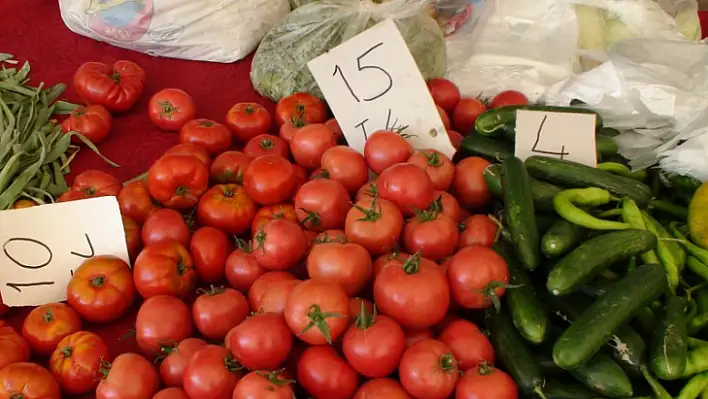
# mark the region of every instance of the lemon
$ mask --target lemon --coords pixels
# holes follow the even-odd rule
[[[688,221],[688,225],[691,238],[694,243],[704,248],[708,248],[708,182],[704,183],[697,189],[692,198],[689,206]]]

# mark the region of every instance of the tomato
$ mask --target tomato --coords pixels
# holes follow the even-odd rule
[[[183,384],[183,375],[188,363],[192,356],[202,348],[207,345],[205,341],[195,338],[187,338],[172,346],[162,346],[162,352],[166,355],[159,366],[159,373],[162,381],[165,385],[175,387],[181,387]]]
[[[232,399],[292,399],[295,397],[291,385],[294,381],[282,377],[280,372],[275,371],[269,373],[255,372],[251,372],[242,378],[237,384],[233,393]]]
[[[119,258],[107,255],[95,256],[84,261],[74,272],[67,286],[67,303],[86,320],[93,323],[105,323],[116,320],[125,314],[132,304],[135,296],[135,288],[131,271],[129,265]]]
[[[353,194],[368,182],[369,173],[367,164],[364,156],[352,148],[345,146],[337,146],[331,148],[324,152],[321,159],[321,165],[329,178],[339,182],[347,189],[350,194]]]
[[[211,188],[203,195],[199,201],[197,209],[197,218],[203,224],[217,228],[231,234],[239,235],[248,230],[256,214],[257,206],[242,187],[236,184],[219,184]]]
[[[450,142],[454,149],[459,150],[463,137],[460,133],[457,132],[452,130],[448,130],[447,133],[450,140]]]
[[[239,151],[227,151],[218,155],[211,164],[210,171],[210,177],[217,182],[223,184],[230,183],[241,184],[243,179],[243,175],[251,161],[251,158]]]
[[[243,321],[250,314],[250,309],[249,302],[243,294],[231,288],[217,287],[212,286],[209,290],[200,290],[201,294],[195,301],[192,308],[192,314],[194,322],[197,328],[207,339],[214,340],[223,340],[227,333],[234,327]]]
[[[366,314],[373,314],[373,303],[366,299],[358,297],[354,297],[349,299],[349,313],[351,316],[351,322],[356,322],[356,318],[361,316],[361,311],[367,312]]]
[[[319,345],[330,344],[341,336],[347,328],[349,321],[349,299],[345,291],[339,285],[333,285],[323,281],[308,280],[295,287],[287,303],[284,314],[287,323],[291,330],[301,340],[312,345]]]
[[[246,144],[243,151],[246,155],[252,158],[256,158],[263,155],[276,155],[287,159],[289,155],[289,151],[288,142],[279,137],[268,134],[261,134],[250,139]]]
[[[379,378],[370,380],[364,383],[356,392],[353,399],[412,399],[398,382],[389,378]]]
[[[48,370],[34,363],[22,362],[18,362],[7,366],[0,370],[0,398],[15,399],[61,399],[61,394],[59,385]]]
[[[233,358],[227,349],[221,346],[211,345],[206,345],[197,352],[190,360],[184,373],[183,379],[184,389],[190,398],[209,399],[230,399],[236,385],[242,375],[242,367]]]
[[[480,245],[490,247],[495,243],[499,226],[488,216],[480,214],[469,216],[461,225],[462,230],[459,237],[459,247],[465,247],[475,245]]]
[[[305,183],[297,192],[294,199],[294,207],[299,220],[304,227],[314,230],[319,230],[339,228],[344,227],[346,216],[351,208],[350,197],[348,192],[342,184],[334,180],[324,179],[316,179]]]
[[[254,137],[259,135],[268,133],[272,124],[272,118],[264,106],[256,103],[238,103],[231,108],[227,113],[226,118],[226,124],[232,132],[234,138],[244,144]]]
[[[367,183],[358,190],[355,199],[355,203],[365,200],[370,200],[374,198],[374,197],[378,197],[378,190],[376,184],[376,180],[372,180]]]
[[[452,112],[452,124],[455,130],[461,132],[463,136],[469,134],[474,131],[475,122],[477,118],[487,110],[486,105],[476,98],[468,98],[466,97],[461,99]]]
[[[102,373],[107,373],[104,379],[100,381],[96,390],[96,399],[150,399],[159,389],[160,383],[158,375],[153,366],[150,362],[141,356],[134,353],[127,353],[117,356],[108,369],[102,369]]]
[[[243,180],[243,186],[249,196],[257,203],[263,205],[271,205],[283,202],[290,198],[294,191],[296,183],[295,176],[295,171],[292,164],[287,160],[281,157],[273,155],[266,155],[253,160],[249,165],[245,172]]]
[[[455,171],[455,167],[447,156],[436,150],[431,149],[417,151],[409,158],[408,162],[413,164],[425,170],[434,186],[435,190],[446,191],[452,183]]]
[[[207,190],[209,173],[204,163],[195,157],[191,156],[173,154],[164,156],[156,161],[148,170],[148,186],[150,195],[166,207],[177,209],[189,209],[196,205],[200,196]]]
[[[451,122],[447,112],[441,107],[440,106],[436,106],[439,115],[444,127],[446,131],[451,129]]]
[[[439,336],[439,340],[449,347],[451,351],[457,360],[459,369],[465,372],[475,367],[482,362],[494,363],[495,359],[495,350],[486,335],[473,323],[469,321],[461,319],[457,319],[450,322],[444,327]]]
[[[210,155],[217,155],[227,150],[232,145],[232,135],[228,128],[222,124],[208,119],[201,118],[192,120],[183,125],[180,130],[179,137],[180,143],[189,143],[197,145],[204,148]]]
[[[462,210],[457,200],[454,196],[449,193],[445,191],[436,191],[434,194],[435,200],[432,205],[433,208],[439,211],[441,215],[444,215],[456,222],[460,221],[462,218]]]
[[[360,245],[367,249],[371,255],[379,255],[390,251],[395,247],[402,230],[403,218],[399,209],[391,202],[384,199],[373,199],[371,200],[364,200],[356,203],[348,213],[345,222],[345,231],[347,236],[351,241]]]
[[[239,239],[237,249],[232,252],[227,258],[225,262],[225,275],[227,280],[232,287],[247,294],[258,277],[267,272],[267,269],[259,264],[254,255],[251,242],[245,243]]]
[[[155,203],[150,196],[146,182],[142,180],[135,180],[123,186],[118,195],[118,200],[120,208],[122,214],[130,218],[140,225],[143,225],[150,214],[158,209]]]
[[[524,105],[529,104],[529,100],[523,93],[513,90],[508,90],[498,93],[489,103],[489,109],[494,109],[507,106]]]
[[[491,195],[483,175],[485,168],[491,164],[483,158],[475,157],[468,157],[459,162],[456,166],[455,174],[452,185],[452,189],[461,205],[468,208],[476,209],[483,208],[490,201]]]
[[[367,138],[364,149],[364,155],[367,163],[372,171],[376,174],[380,174],[387,168],[398,163],[406,162],[410,158],[414,151],[412,146],[401,134],[391,131],[377,131]]]
[[[136,289],[144,299],[159,295],[168,295],[178,297],[183,297],[192,292],[196,284],[197,274],[193,267],[193,261],[187,249],[180,244],[172,241],[168,241],[146,246],[137,257],[133,267],[133,277]]]
[[[446,216],[433,211],[420,211],[418,215],[406,222],[402,232],[404,246],[411,253],[419,253],[422,257],[436,261],[440,260],[449,256],[453,255],[458,244],[459,238],[458,227],[455,221]]]
[[[450,301],[450,293],[448,284],[442,271],[438,265],[431,261],[416,254],[404,261],[395,260],[386,267],[381,270],[374,283],[374,301],[382,313],[391,317],[403,327],[411,329],[421,329],[430,327],[440,322],[447,312]]]
[[[129,110],[138,100],[142,94],[145,82],[145,72],[141,67],[132,61],[121,60],[114,63],[111,67],[99,62],[87,62],[80,66],[74,76],[74,87],[78,96],[88,104],[99,104],[114,112],[124,112]]]
[[[317,244],[335,242],[347,242],[349,241],[344,231],[339,229],[329,229],[319,233],[315,236],[313,244]]]
[[[141,229],[139,225],[134,221],[126,216],[122,215],[122,221],[126,243],[127,250],[130,258],[134,260],[139,251],[142,244],[141,235]]]
[[[183,340],[191,336],[193,328],[192,323],[192,316],[186,304],[177,298],[164,295],[159,295],[147,299],[140,307],[137,314],[135,327],[137,343],[145,355],[152,356],[160,355],[162,347]]]
[[[448,267],[447,273],[452,295],[456,302],[466,308],[475,309],[483,309],[497,303],[504,294],[506,286],[509,281],[509,274],[506,263],[503,258],[492,249],[479,245],[475,245],[462,248],[454,255]]]
[[[405,349],[405,338],[403,330],[394,320],[386,316],[367,313],[362,311],[354,324],[349,327],[342,339],[342,351],[348,363],[359,373],[368,378],[377,378],[384,377],[394,372],[397,368],[402,355]]]
[[[10,364],[29,361],[30,357],[30,348],[28,343],[21,335],[17,333],[15,329],[4,321],[0,319],[0,369],[1,369]]]
[[[295,134],[301,127],[305,126],[304,122],[300,120],[295,120],[291,121],[287,121],[279,127],[279,137],[289,144]]]
[[[251,305],[251,309],[255,312],[271,312],[283,314],[287,301],[295,286],[302,282],[289,272],[276,271],[274,272],[267,272],[256,279],[248,293],[249,302]],[[263,305],[267,305],[268,309]]]
[[[163,156],[170,155],[183,155],[195,157],[199,159],[208,168],[209,168],[211,161],[210,155],[205,148],[196,144],[190,143],[182,143],[171,147],[164,152]]]
[[[149,102],[148,109],[148,115],[153,123],[161,129],[169,131],[178,131],[189,121],[193,120],[196,116],[196,105],[192,97],[183,90],[174,88],[168,88],[160,91],[153,95]]]
[[[401,383],[408,393],[417,398],[444,399],[448,398],[453,392],[460,376],[460,373],[456,365],[456,361],[449,348],[439,341],[433,340],[425,340],[417,343],[406,350],[401,359],[399,370],[399,377]]]
[[[267,312],[257,314],[247,318],[233,329],[229,336],[228,345],[235,358],[245,367],[252,370],[276,370],[286,360],[293,346],[293,335],[281,314]]]
[[[329,283],[338,284],[350,297],[358,294],[364,287],[369,280],[372,273],[372,263],[370,255],[365,248],[358,244],[343,242],[331,241],[314,245],[307,257],[307,271],[310,278]]]
[[[256,260],[264,267],[271,270],[285,270],[294,266],[303,260],[309,247],[309,242],[298,224],[289,220],[280,218],[269,221],[260,229],[255,233],[254,238],[255,247],[254,252]]]
[[[327,119],[327,110],[325,104],[318,98],[308,93],[296,93],[282,98],[276,103],[275,115],[276,121],[279,127],[288,121],[300,120],[305,124],[319,124],[324,123]]]
[[[325,126],[331,130],[334,134],[335,138],[338,142],[345,137],[342,130],[338,122],[335,118],[329,118],[324,124]]]
[[[416,210],[423,210],[428,208],[434,200],[434,187],[432,182],[425,171],[412,163],[400,163],[392,166],[383,171],[380,175],[377,181],[377,188],[379,196],[383,199],[389,200],[399,208],[404,216],[410,216],[414,215]]]
[[[170,387],[160,391],[151,398],[154,399],[190,399],[184,391],[184,390],[178,387]]]
[[[323,124],[309,124],[297,130],[290,141],[290,150],[296,163],[310,170],[321,167],[321,160],[323,155],[327,150],[336,146],[336,139],[333,132]]]
[[[229,251],[230,244],[228,238],[224,232],[212,227],[206,226],[198,229],[192,237],[189,246],[196,272],[200,280],[209,283],[215,283],[223,280],[225,272],[224,268]]]
[[[450,80],[443,78],[435,78],[428,81],[427,85],[435,104],[447,112],[452,112],[460,101],[461,95],[457,86]]]
[[[509,375],[498,369],[486,363],[481,363],[475,368],[469,369],[458,382],[455,399],[489,399],[493,398],[516,399],[518,396],[518,390],[514,381]]]
[[[52,353],[50,361],[50,371],[64,392],[77,395],[87,393],[95,389],[101,377],[99,370],[103,361],[110,361],[109,349],[99,336],[87,331],[81,331],[66,337],[59,342],[56,350]]]
[[[56,349],[57,345],[63,338],[80,330],[82,325],[79,315],[69,306],[63,303],[50,303],[34,308],[25,318],[22,329],[22,334],[28,342],[35,353],[44,356],[49,356]]]
[[[428,339],[434,339],[434,336],[430,329],[426,328],[427,329],[413,330],[404,330],[405,336],[405,343],[406,349],[421,341]]]
[[[117,196],[121,190],[122,186],[118,180],[113,176],[107,173],[97,170],[88,170],[76,176],[70,190],[81,194],[81,198],[89,198],[107,196]]]
[[[286,219],[295,222],[299,222],[294,206],[290,204],[278,204],[274,205],[263,206],[257,211],[252,223],[251,230],[253,234],[257,233],[268,221],[275,219]]]
[[[341,358],[331,346],[313,346],[306,349],[302,354],[297,365],[297,382],[315,399],[347,399],[353,396],[357,388],[358,376],[355,370]]]
[[[78,107],[72,111],[69,117],[62,122],[62,132],[67,133],[74,131],[80,133],[92,143],[97,144],[104,140],[110,131],[112,123],[112,117],[106,108],[101,105],[90,105],[85,107]],[[83,142],[78,136],[72,136],[71,141],[76,144],[82,144]]]
[[[190,230],[182,214],[172,209],[167,208],[163,208],[152,212],[144,222],[141,233],[142,241],[146,246],[164,242],[168,242],[172,241],[184,246],[188,245],[190,238]]]
[[[403,262],[411,256],[410,254],[401,252],[396,249],[395,251],[383,254],[376,258],[373,263],[373,278],[375,279],[383,268],[387,267],[390,265],[400,266],[399,262]]]

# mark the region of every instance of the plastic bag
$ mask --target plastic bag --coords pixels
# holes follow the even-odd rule
[[[255,49],[261,39],[269,29],[285,17],[290,10],[288,0],[206,0],[202,1],[180,0],[59,0],[61,16],[66,26],[75,33],[116,46],[154,55],[173,58],[228,63],[244,58]]]
[[[322,98],[321,93],[306,63],[381,21],[389,18],[395,21],[425,79],[443,76],[446,69],[446,56],[445,39],[436,21],[423,11],[430,3],[426,0],[392,0],[378,5],[370,0],[353,1],[349,0],[321,0],[303,6],[292,11],[283,21],[268,32],[255,53],[252,65],[251,78],[254,88],[261,94],[275,101],[296,92],[309,92]]]

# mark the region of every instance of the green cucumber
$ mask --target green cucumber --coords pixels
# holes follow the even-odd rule
[[[658,378],[666,380],[671,380],[679,378],[683,375],[686,366],[687,348],[687,331],[685,311],[685,303],[683,298],[674,296],[669,298],[654,330],[651,341],[649,364],[651,370]]]
[[[486,137],[473,132],[462,139],[459,150],[465,157],[470,156],[476,156],[484,158],[492,162],[497,162],[505,160],[506,158],[514,156],[514,150],[513,146],[506,142],[492,138]]]
[[[530,175],[536,178],[566,187],[578,188],[597,187],[608,190],[617,197],[629,197],[636,201],[640,207],[646,207],[652,197],[651,189],[646,184],[630,178],[615,175],[611,173],[576,162],[541,156],[532,156],[526,159],[525,164]]]
[[[553,360],[551,354],[540,353],[542,354],[537,354],[537,360],[542,370],[544,376],[558,376],[567,377],[568,375],[567,371],[557,366]]]
[[[564,379],[565,380],[555,379],[549,379],[543,391],[546,399],[595,399],[599,397],[595,392],[590,390],[583,385],[575,381]]]
[[[611,287],[606,294],[599,298],[573,322],[571,326],[562,334],[554,345],[553,354],[554,362],[564,369],[574,369],[592,357],[612,336],[616,329],[626,323],[643,307],[649,304],[666,290],[667,282],[663,267],[657,264],[649,264],[636,269]]]
[[[557,296],[565,295],[576,290],[579,286],[588,281],[615,263],[645,252],[654,248],[657,243],[656,236],[651,232],[633,229],[629,229],[603,234],[585,241],[558,261],[549,274],[547,281],[547,290]]]
[[[619,398],[630,397],[634,394],[631,382],[628,376],[620,366],[608,356],[601,352],[599,352],[578,367],[569,371],[572,376],[592,390],[606,397],[613,398]]]
[[[607,127],[603,127],[597,130],[597,135],[607,137],[615,137],[619,135],[621,133],[616,129]]]
[[[504,193],[504,222],[511,234],[514,246],[514,250],[521,264],[528,270],[535,270],[541,264],[540,245],[540,237],[536,223],[535,209],[528,174],[522,160],[511,156],[504,161],[502,171],[502,185]]]
[[[530,185],[536,211],[550,211],[555,212],[553,203],[553,199],[562,189],[549,183],[529,178]],[[501,164],[491,164],[484,170],[483,175],[491,194],[497,198],[503,198],[503,192],[501,176],[502,174],[502,168]]]
[[[576,247],[579,243],[587,237],[588,233],[587,229],[569,222],[564,219],[558,219],[542,237],[541,246],[541,250],[544,255],[549,258],[557,257],[565,254]]]
[[[618,154],[618,147],[615,141],[610,137],[605,136],[601,135],[596,135],[596,145],[597,151],[603,158],[612,156]]]

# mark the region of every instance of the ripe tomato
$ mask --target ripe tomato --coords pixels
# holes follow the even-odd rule
[[[183,155],[195,157],[197,158],[209,168],[211,160],[210,156],[206,149],[201,146],[191,143],[182,143],[171,147],[164,152],[163,156],[170,155]]]
[[[275,115],[276,121],[279,127],[288,121],[300,120],[305,124],[324,123],[327,119],[327,110],[325,104],[318,98],[308,93],[296,93],[282,98],[276,103]]]
[[[260,265],[253,254],[252,243],[238,240],[238,248],[233,251],[227,258],[225,262],[225,271],[226,279],[232,287],[244,293],[248,293],[257,278],[267,272],[267,269]]]
[[[372,263],[370,255],[365,248],[358,244],[334,241],[315,244],[312,248],[306,259],[307,272],[310,278],[329,283],[339,285],[350,297],[358,294],[364,287],[369,280],[372,273]]]
[[[105,376],[99,383],[96,392],[96,399],[113,399],[117,398],[126,399],[149,399],[158,391],[160,384],[159,377],[152,364],[140,355],[133,353],[127,353],[117,356],[113,362],[105,368],[100,369]]]
[[[209,283],[215,283],[223,280],[225,272],[224,268],[229,251],[230,244],[228,238],[224,232],[212,227],[206,226],[198,229],[192,237],[189,246],[196,272],[200,280]]]
[[[94,390],[97,386],[101,376],[99,370],[103,362],[110,360],[110,353],[107,346],[98,335],[87,331],[81,331],[66,337],[59,342],[56,350],[52,353],[49,365],[52,374],[64,392],[75,395],[84,394]]]
[[[455,167],[447,156],[436,150],[432,149],[417,151],[409,158],[408,162],[420,167],[425,170],[434,186],[435,190],[446,191],[452,183],[455,171]]]
[[[353,399],[412,399],[398,382],[389,378],[379,378],[370,380],[364,383],[356,392]]]
[[[236,385],[242,375],[242,371],[243,367],[237,363],[227,349],[221,346],[211,345],[206,345],[197,352],[190,360],[184,373],[183,379],[184,389],[190,398],[211,399],[230,399]]]
[[[257,206],[241,186],[234,184],[220,184],[212,187],[203,195],[199,201],[197,209],[197,218],[203,224],[217,228],[231,234],[239,235],[248,230],[256,214]]]
[[[296,163],[310,170],[320,168],[322,156],[327,150],[336,146],[336,139],[333,132],[323,124],[309,124],[296,131],[290,142],[290,149]]]
[[[227,151],[218,155],[211,164],[210,171],[210,178],[219,183],[226,184],[230,183],[241,184],[243,179],[243,175],[251,161],[251,158],[239,151]]]
[[[48,370],[34,363],[22,362],[18,362],[7,366],[0,370],[0,398],[15,399],[61,399],[60,387]]]
[[[80,194],[82,198],[89,198],[107,196],[117,196],[121,190],[122,186],[118,180],[110,174],[97,170],[88,170],[76,176],[72,185],[71,190]]]
[[[509,375],[487,363],[481,363],[477,367],[465,372],[463,376],[458,382],[455,399],[474,399],[495,398],[516,399],[518,396],[518,390],[514,381]]]
[[[78,96],[88,104],[99,104],[114,112],[126,112],[138,101],[143,91],[145,82],[145,71],[133,61],[121,60],[114,63],[111,67],[99,62],[88,62],[81,65],[74,75],[74,87]]]
[[[324,123],[326,127],[330,129],[334,134],[335,138],[338,142],[345,137],[342,130],[338,122],[335,118],[330,118]]]
[[[387,168],[398,163],[406,162],[410,158],[414,151],[412,146],[401,134],[391,131],[378,131],[369,136],[365,144],[364,155],[367,163],[372,171],[376,174],[380,174]]]
[[[235,358],[245,367],[252,370],[275,370],[286,360],[293,346],[293,335],[281,314],[267,312],[253,315],[247,318],[235,327],[229,335],[228,345]]]
[[[158,209],[156,204],[150,196],[146,182],[142,180],[136,180],[123,186],[118,195],[118,200],[120,208],[122,214],[130,218],[140,225],[144,224],[149,215],[153,212]]]
[[[482,208],[489,202],[491,195],[483,175],[485,168],[491,164],[483,158],[475,157],[470,157],[464,159],[457,164],[455,174],[452,185],[452,189],[461,205],[467,208],[477,209]]]
[[[191,143],[202,147],[211,155],[217,155],[227,150],[232,145],[232,135],[228,128],[222,124],[208,119],[199,118],[189,121],[180,129],[179,138],[180,143]]]
[[[328,179],[316,179],[305,183],[297,192],[294,199],[294,207],[299,220],[306,228],[314,230],[322,230],[339,228],[343,228],[347,214],[351,208],[350,197],[348,192],[344,186],[337,181]]]
[[[375,256],[392,251],[397,242],[402,230],[403,218],[399,209],[391,202],[384,199],[374,199],[370,200],[364,200],[356,203],[348,213],[345,222],[345,229],[346,235],[351,241],[364,247],[370,254]]]
[[[149,356],[155,356],[160,354],[163,347],[183,340],[191,336],[193,328],[191,314],[186,304],[177,298],[164,295],[158,295],[148,299],[141,305],[136,317],[136,340],[143,353]]]
[[[378,191],[376,183],[376,180],[372,180],[367,183],[360,188],[357,192],[355,199],[355,203],[365,200],[370,200],[374,198],[374,197],[378,197]]]
[[[434,199],[434,188],[432,182],[425,171],[414,164],[408,163],[404,163],[391,166],[382,172],[377,181],[377,188],[379,196],[383,199],[389,200],[399,208],[404,216],[410,216],[414,215],[416,211],[427,209],[432,203]]]
[[[189,121],[193,120],[196,116],[196,105],[192,97],[183,90],[174,88],[168,88],[160,91],[153,95],[148,106],[148,114],[152,122],[161,129],[169,131],[178,131]]]
[[[453,255],[458,244],[459,238],[458,227],[455,221],[443,214],[439,214],[435,211],[420,211],[417,216],[407,221],[403,229],[403,242],[406,249],[411,253],[419,253],[422,257],[436,261],[440,260],[449,256]]]
[[[439,266],[433,262],[416,254],[404,261],[394,260],[381,270],[374,283],[374,301],[383,314],[390,316],[403,327],[411,329],[422,329],[430,327],[440,322],[447,312],[450,301],[450,292],[445,276]]]
[[[436,210],[442,215],[444,215],[456,222],[460,221],[462,217],[462,210],[457,200],[454,196],[449,193],[445,191],[436,191],[433,196],[436,198],[431,207]]]
[[[186,248],[179,243],[169,241],[146,246],[135,261],[133,269],[133,277],[137,291],[145,299],[159,295],[168,295],[178,297],[184,297],[195,288],[197,275],[193,267],[192,259]]]
[[[460,376],[456,361],[449,348],[439,341],[433,340],[425,340],[415,344],[406,350],[401,359],[399,370],[399,376],[401,383],[408,393],[417,398],[444,399],[448,398],[453,392]]]
[[[440,106],[436,106],[439,115],[444,127],[446,131],[451,129],[451,122],[447,112],[441,107]]]
[[[73,110],[68,118],[62,122],[62,132],[67,133],[73,131],[81,133],[86,139],[95,144],[100,143],[108,134],[111,128],[112,122],[112,117],[106,108],[101,105],[92,105],[84,107],[79,107]],[[71,141],[76,144],[82,144],[83,142],[78,136],[72,136]]]
[[[316,280],[308,280],[295,287],[289,299],[284,313],[285,319],[292,332],[301,340],[312,345],[319,345],[330,344],[341,336],[347,328],[349,321],[349,299],[345,291],[339,286]]]
[[[288,300],[294,289],[301,281],[291,274],[286,272],[268,272],[256,279],[248,293],[249,301],[251,308],[254,312],[271,312],[281,314],[284,312]]]
[[[448,266],[447,274],[452,295],[455,301],[465,308],[476,309],[482,309],[493,305],[498,306],[498,301],[504,294],[506,286],[509,281],[509,274],[506,263],[503,258],[492,249],[479,245],[474,245],[462,248],[453,256]]]
[[[17,333],[15,329],[4,321],[0,319],[0,369],[1,369],[10,364],[29,361],[30,357],[30,348],[28,343],[21,335]]]
[[[67,303],[80,314],[83,319],[93,323],[106,323],[117,319],[124,315],[132,304],[135,296],[135,288],[130,267],[122,260],[116,257],[106,255],[102,256],[95,256],[84,261],[75,271],[67,286]]]
[[[477,98],[462,98],[452,112],[452,124],[455,130],[461,132],[463,136],[467,135],[474,131],[474,127],[476,119],[487,110],[486,106]]]
[[[404,330],[405,336],[405,343],[406,349],[421,341],[429,339],[434,339],[434,335],[430,329],[426,328],[427,329],[413,330]]]
[[[457,150],[459,150],[463,137],[460,133],[457,132],[452,130],[448,130],[447,133],[451,143],[453,147]]]
[[[372,314],[362,311],[354,324],[349,327],[342,339],[342,351],[348,363],[358,372],[368,378],[380,378],[391,374],[396,370],[405,349],[405,338],[403,330],[393,319],[383,315]]]
[[[337,181],[344,185],[350,194],[353,194],[368,182],[369,173],[367,164],[364,156],[352,148],[345,146],[337,146],[329,149],[322,155],[321,162],[321,166],[326,171],[329,178]]]
[[[226,118],[226,124],[232,132],[235,139],[243,143],[247,142],[254,137],[263,134],[268,133],[272,124],[272,118],[264,106],[256,103],[238,103],[231,108],[227,113]]]
[[[163,242],[168,242],[173,241],[185,246],[189,243],[190,237],[190,230],[184,219],[183,215],[173,209],[163,208],[152,212],[144,222],[141,233],[143,244],[147,246]]]
[[[489,105],[489,109],[494,109],[507,106],[521,105],[525,105],[529,104],[529,100],[523,93],[513,90],[507,90],[499,93],[490,101]]]
[[[158,159],[148,170],[148,186],[150,195],[166,207],[177,209],[189,209],[196,205],[200,196],[207,190],[209,173],[206,165],[197,158],[192,156],[171,154]]]
[[[347,399],[352,397],[357,389],[358,381],[358,376],[355,370],[341,358],[331,346],[311,346],[302,353],[297,365],[297,382],[315,399]]]
[[[154,399],[191,399],[187,395],[182,388],[176,387],[170,387],[160,391],[151,398]]]
[[[381,255],[374,260],[372,268],[373,268],[373,278],[375,279],[383,268],[388,267],[390,262],[394,261],[393,265],[400,266],[398,262],[402,262],[409,258],[411,255],[407,253],[401,252],[396,249],[392,252],[386,253]]]
[[[197,290],[202,293],[195,301],[192,308],[192,314],[194,322],[197,328],[207,339],[214,340],[223,340],[227,333],[234,327],[243,321],[250,314],[250,308],[249,303],[245,296],[240,292],[230,288],[218,287],[213,286],[207,290]]]
[[[165,385],[175,387],[181,387],[183,384],[183,374],[192,356],[202,348],[207,345],[203,340],[195,338],[187,338],[172,346],[163,346],[162,350],[165,356],[160,365],[159,369],[159,373],[162,381]]]
[[[287,160],[281,157],[273,155],[266,155],[253,160],[249,165],[244,175],[243,182],[243,186],[247,194],[257,203],[263,205],[271,205],[283,202],[290,198],[294,191],[296,183],[293,165]]]
[[[122,221],[126,243],[126,245],[130,259],[135,259],[139,251],[142,244],[141,235],[141,229],[139,225],[134,221],[126,216],[122,215]]]
[[[253,234],[257,233],[268,221],[276,219],[285,219],[298,223],[298,218],[294,206],[290,204],[278,204],[274,205],[263,206],[257,211],[252,223],[251,230]]]
[[[495,360],[495,350],[486,335],[472,322],[462,319],[456,319],[447,324],[441,332],[438,339],[449,347],[458,362],[458,368],[465,372],[483,362],[493,363]]]
[[[295,397],[291,385],[294,381],[282,377],[280,371],[276,371],[268,373],[256,372],[251,372],[242,378],[237,384],[233,393],[232,399],[251,399],[255,398],[264,399],[292,399]]]
[[[299,119],[296,119],[291,121],[287,121],[279,127],[279,137],[289,144],[292,138],[296,132],[298,130],[306,124]]]
[[[289,155],[289,149],[288,142],[279,137],[268,134],[261,134],[250,139],[246,144],[243,151],[246,155],[254,159],[260,156],[270,154],[279,156],[287,159]]]
[[[34,308],[26,317],[23,324],[22,334],[28,342],[35,353],[44,356],[49,356],[56,349],[57,345],[63,338],[80,330],[82,325],[79,315],[69,306],[63,303],[50,303]]]
[[[300,227],[296,223],[286,219],[274,219],[269,221],[260,229],[255,233],[254,238],[255,245],[254,252],[256,260],[264,267],[271,270],[285,270],[294,266],[303,260],[309,247],[309,242]]]
[[[356,322],[357,317],[361,317],[362,311],[366,312],[366,314],[371,314],[374,312],[373,303],[366,299],[358,297],[354,297],[349,299],[349,313],[351,316],[350,322]]]
[[[488,216],[480,214],[473,215],[464,220],[460,227],[462,230],[459,237],[459,247],[465,247],[475,245],[480,245],[490,247],[495,243],[497,237],[498,225]]]
[[[303,166],[296,164],[292,164],[293,170],[293,179],[295,180],[295,184],[292,193],[294,193],[304,184],[308,181],[308,172]]]
[[[458,88],[454,83],[447,79],[443,78],[435,78],[428,81],[427,85],[431,95],[436,105],[448,112],[452,112],[460,101],[461,96]]]

